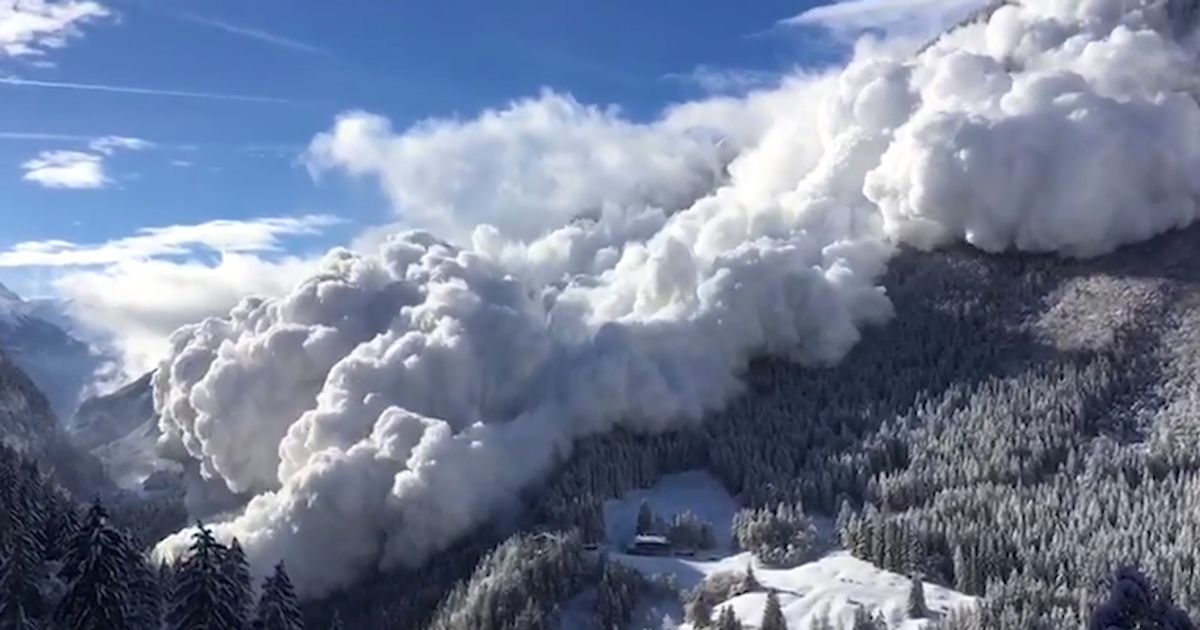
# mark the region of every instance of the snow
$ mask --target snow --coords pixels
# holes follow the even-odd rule
[[[733,517],[738,508],[736,503],[715,478],[705,471],[690,471],[683,473],[665,476],[653,487],[628,493],[619,499],[605,502],[604,515],[608,540],[615,548],[626,548],[635,538],[638,511],[643,500],[647,502],[654,513],[666,521],[676,514],[691,510],[702,519],[712,524],[720,549],[727,551],[730,547]]]
[[[172,473],[182,473],[182,467],[176,462],[160,458],[156,450],[159,433],[156,418],[151,418],[130,433],[97,448],[92,451],[103,463],[113,482],[122,489],[134,491],[141,490],[146,480],[156,472],[164,471]]]
[[[776,590],[790,630],[805,630],[816,616],[827,612],[835,628],[848,627],[860,606],[870,614],[882,613],[891,630],[915,630],[928,625],[929,620],[908,620],[905,613],[910,586],[910,577],[886,571],[839,548],[812,561],[791,569],[772,569],[761,566],[750,553],[731,553],[727,547],[717,551],[715,559],[639,556],[618,553],[633,535],[638,507],[644,498],[661,517],[689,510],[712,522],[722,545],[728,545],[736,502],[712,476],[700,470],[665,477],[652,488],[635,491],[605,505],[605,515],[609,541],[608,557],[648,576],[671,575],[684,593],[710,576],[721,572],[742,573],[751,565],[764,590],[734,597],[715,606],[715,611],[731,605],[746,629],[758,628],[769,590]],[[975,598],[927,581],[923,592],[932,617],[936,619],[952,610],[973,605]],[[564,607],[562,630],[581,629],[591,600],[586,593]],[[681,609],[650,601],[632,627],[657,627],[665,609],[675,619],[682,619]],[[678,630],[694,630],[690,624],[681,624]]]

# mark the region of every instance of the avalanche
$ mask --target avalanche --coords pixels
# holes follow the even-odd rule
[[[178,330],[153,383],[163,436],[158,447],[191,471],[190,506],[197,515],[227,515],[215,531],[238,539],[259,571],[283,557],[302,591],[314,595],[344,585],[374,565],[416,564],[507,505],[583,436],[622,427],[655,433],[700,420],[735,394],[748,359],[766,352],[817,366],[838,361],[857,341],[862,327],[886,322],[892,307],[877,281],[897,243],[927,248],[961,240],[987,251],[1017,250],[1088,257],[1193,222],[1200,193],[1200,111],[1195,96],[1196,34],[1178,29],[1177,3],[1149,0],[1025,0],[1002,5],[914,54],[889,44],[863,42],[842,71],[790,77],[767,91],[676,106],[654,121],[639,124],[550,91],[471,121],[428,121],[397,135],[379,116],[349,112],[311,143],[310,166],[378,180],[411,227],[434,227],[456,241],[408,230],[390,235],[371,256],[332,251],[316,273],[281,300],[246,300],[229,314]],[[160,554],[176,555],[189,538],[184,531],[160,543]]]

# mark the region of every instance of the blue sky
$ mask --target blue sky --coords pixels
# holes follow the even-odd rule
[[[508,216],[561,213],[557,192],[583,191],[568,202],[594,203],[599,184],[542,177],[541,150],[582,170],[610,163],[590,155],[596,142],[622,153],[621,171],[602,175],[631,190],[679,172],[637,173],[656,164],[638,159],[642,150],[694,152],[695,143],[658,122],[664,108],[767,87],[792,71],[833,66],[843,60],[862,31],[928,31],[983,0],[763,0],[746,3],[711,0],[614,1],[530,0],[391,2],[376,0],[16,0],[0,6],[0,281],[23,295],[66,299],[93,330],[139,348],[140,364],[152,361],[175,326],[225,311],[244,294],[285,292],[332,246],[360,243],[432,207],[426,218],[453,215],[449,231]],[[337,173],[314,172],[311,145],[322,133],[333,137],[329,169]],[[478,116],[491,107],[512,115],[498,123]],[[491,203],[495,189],[522,193]],[[537,218],[523,227],[536,230],[550,219]],[[463,208],[483,204],[487,213]]]
[[[0,141],[0,196],[6,200],[0,246],[51,238],[90,243],[119,237],[143,226],[331,211],[355,223],[378,223],[389,211],[381,198],[329,182],[315,183],[296,158],[314,134],[327,128],[341,110],[362,109],[387,116],[398,129],[425,117],[465,116],[550,86],[588,103],[619,104],[631,118],[651,116],[667,103],[696,97],[698,86],[669,75],[685,75],[697,67],[778,72],[795,64],[830,61],[833,49],[811,45],[795,32],[768,31],[776,22],[804,11],[812,2],[565,2],[553,0],[388,3],[369,0],[323,3],[284,0],[122,1],[106,5],[115,15],[83,25],[81,35],[41,58],[54,67],[40,67],[21,57],[3,60],[2,74],[31,80],[264,97],[288,102],[257,102],[0,85],[0,132],[31,135]],[[70,190],[47,188],[23,180],[20,166],[44,150],[81,150],[88,139],[111,135],[141,138],[156,144],[149,150],[117,152],[103,161],[108,182],[102,189]],[[330,241],[346,237],[346,226],[327,235]]]

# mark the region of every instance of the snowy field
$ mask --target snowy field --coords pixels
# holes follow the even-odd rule
[[[926,625],[928,621],[907,620],[904,612],[910,585],[909,577],[887,571],[853,557],[846,550],[834,550],[813,561],[791,569],[775,570],[760,566],[749,553],[732,553],[729,549],[731,524],[737,505],[712,476],[699,470],[665,477],[652,488],[636,491],[605,505],[605,519],[611,542],[609,557],[649,576],[673,575],[679,587],[685,591],[701,583],[708,576],[723,572],[743,573],[751,563],[764,590],[742,595],[720,603],[716,609],[731,605],[746,629],[757,628],[764,610],[768,589],[777,590],[790,630],[806,630],[816,616],[827,613],[836,628],[848,627],[858,607],[874,615],[881,612],[891,629],[912,630]],[[722,546],[714,560],[691,558],[635,556],[617,552],[633,534],[638,509],[643,499],[663,518],[688,509],[712,523]],[[682,607],[676,602],[654,601],[643,604],[630,628],[670,628],[693,630],[690,624],[682,623]],[[974,598],[932,583],[925,583],[924,595],[929,609],[935,619],[951,610],[973,604]],[[561,629],[582,630],[592,627],[587,623],[595,594],[590,589],[564,606]],[[668,616],[676,623],[664,626],[662,618]]]

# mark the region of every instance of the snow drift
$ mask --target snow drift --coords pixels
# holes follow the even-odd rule
[[[396,233],[371,255],[332,251],[316,274],[280,300],[246,300],[228,315],[180,329],[153,383],[163,433],[160,448],[192,471],[191,508],[198,514],[226,514],[216,531],[239,538],[257,568],[283,558],[305,594],[325,593],[377,565],[416,564],[501,509],[584,436],[621,426],[659,432],[699,420],[739,391],[738,375],[752,357],[765,352],[816,365],[838,361],[858,340],[861,327],[886,321],[892,308],[877,282],[897,241],[926,248],[962,240],[987,251],[1022,250],[1088,257],[1193,222],[1200,197],[1200,109],[1196,101],[1196,36],[1180,26],[1179,4],[1148,0],[1029,0],[1002,6],[980,21],[957,29],[914,57],[883,45],[863,44],[843,71],[787,78],[770,91],[675,106],[654,122],[636,123],[551,92],[470,121],[429,121],[397,135],[381,117],[350,112],[312,143],[312,167],[378,179],[410,227],[434,226],[456,237],[456,245],[419,230]],[[160,553],[176,554],[188,540],[185,531],[160,543]]]

